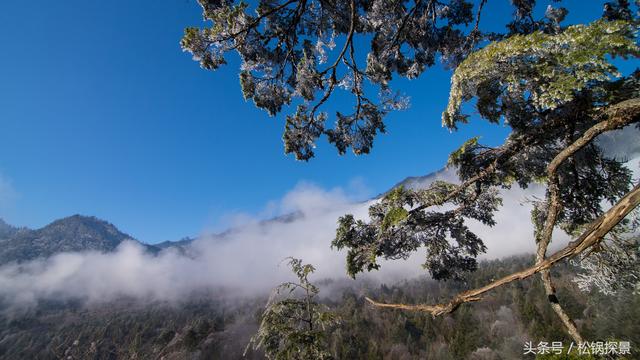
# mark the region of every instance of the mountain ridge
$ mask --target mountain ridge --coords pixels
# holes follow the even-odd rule
[[[160,249],[152,245],[145,244],[137,240],[128,234],[121,231],[114,225],[106,221],[93,216],[87,216],[77,214],[63,218],[58,219],[39,229],[19,228],[11,225],[0,219],[0,238],[2,242],[0,249],[0,265],[15,262],[20,263],[38,258],[48,257],[58,253],[67,252],[93,251],[108,252],[114,251],[123,241],[133,241],[139,244],[152,253],[157,253]]]
[[[110,252],[115,251],[120,244],[125,241],[132,241],[139,244],[152,254],[156,254],[166,249],[172,248],[187,255],[190,245],[198,238],[189,236],[174,241],[168,240],[152,245],[141,242],[130,235],[120,230],[110,222],[93,216],[76,214],[64,218],[58,219],[38,229],[19,228],[8,223],[0,218],[0,266],[9,263],[20,263],[40,258],[49,257],[58,253],[91,251]],[[443,169],[423,176],[414,176],[408,177],[397,183],[387,191],[371,199],[379,199],[392,189],[401,186],[413,188],[420,187],[442,175],[447,169]],[[292,212],[257,222],[261,227],[274,223],[289,223],[305,215],[299,212]],[[212,234],[213,238],[223,240],[238,230],[238,228],[230,228],[220,233]]]

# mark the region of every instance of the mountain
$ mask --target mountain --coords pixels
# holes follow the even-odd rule
[[[42,258],[64,252],[98,251],[103,252],[112,252],[125,240],[138,242],[150,252],[154,254],[168,248],[172,248],[186,255],[189,254],[190,246],[196,238],[186,237],[176,241],[166,241],[153,245],[141,243],[129,235],[122,232],[111,223],[92,216],[73,215],[56,221],[40,229],[17,228],[0,219],[0,265],[12,262],[24,262],[38,258]],[[423,187],[435,180],[446,176],[446,169],[423,176],[409,177],[395,185],[392,188],[402,185],[409,188],[416,188]],[[268,226],[274,223],[290,223],[305,215],[299,212],[293,212],[258,222],[258,226]],[[231,234],[238,231],[238,228],[231,228],[221,233],[209,236],[223,242]],[[384,193],[376,197],[383,197]]]
[[[18,233],[27,229],[23,228],[18,228],[11,225],[7,223],[2,219],[0,219],[0,241],[2,241],[10,238],[14,236]]]
[[[550,307],[542,283],[535,277],[494,289],[483,301],[462,306],[452,314],[436,317],[420,312],[374,309],[365,300],[365,295],[384,301],[399,301],[416,303],[449,297],[465,288],[462,283],[451,281],[441,283],[423,276],[398,282],[381,284],[362,280],[325,280],[321,286],[321,301],[339,316],[340,321],[327,332],[333,359],[445,360],[458,359],[481,360],[514,359],[534,359],[522,354],[527,342],[562,342],[566,350],[571,342]],[[222,293],[211,293],[185,297],[181,303],[170,303],[126,299],[91,305],[54,299],[41,302],[36,309],[22,313],[4,312],[0,301],[0,359],[106,359],[203,360],[208,359],[265,360],[264,354],[247,347],[250,337],[257,331],[267,295],[228,298]],[[640,296],[633,295],[631,290],[623,290],[612,296],[586,296],[573,284],[576,269],[569,264],[564,264],[553,269],[554,281],[578,324],[591,341],[630,341],[632,354],[625,359],[640,359],[636,344],[640,343]],[[469,275],[468,284],[483,284],[533,264],[533,256],[520,256],[480,263],[477,271]],[[570,359],[557,356],[538,359]]]
[[[42,257],[47,257],[61,252],[90,251],[108,252],[115,250],[124,240],[137,241],[127,234],[120,231],[112,224],[94,217],[75,215],[55,221],[41,229],[33,230],[25,228],[18,229],[0,220],[0,240],[2,245],[0,249],[0,264],[12,262],[22,262]],[[151,252],[160,251],[156,247],[140,243]]]
[[[185,237],[181,239],[176,241],[169,241],[169,240],[158,243],[154,245],[156,247],[160,249],[164,249],[174,247],[174,248],[183,249],[196,240],[196,238],[190,237]]]
[[[184,254],[189,256],[189,246],[196,238],[186,237],[176,241],[166,241],[153,245],[144,244],[127,234],[122,232],[112,224],[92,216],[73,215],[56,221],[40,229],[17,228],[0,219],[0,265],[15,262],[19,263],[39,258],[45,258],[63,252],[75,252],[90,251],[109,252],[113,251],[124,241],[133,241],[138,243],[151,253],[155,254],[167,248],[172,248]],[[302,214],[295,212],[259,222],[262,227],[275,222],[286,223],[291,222],[299,218]],[[222,241],[238,229],[233,228],[218,234],[209,235]]]
[[[405,178],[399,182],[394,185],[386,191],[375,196],[370,200],[376,200],[382,198],[392,190],[396,188],[401,186],[407,189],[420,189],[428,187],[432,182],[439,180],[443,180],[452,181],[453,172],[445,167],[441,169],[421,176],[410,176]]]
[[[198,237],[185,237],[176,241],[170,241],[168,240],[153,245],[159,249],[173,248],[185,254],[189,254],[189,247]],[[290,223],[300,219],[305,215],[299,211],[288,213],[264,220],[258,221],[257,226],[264,227],[279,223]],[[233,227],[219,233],[208,234],[207,238],[211,240],[224,241],[237,232],[243,230],[243,226],[238,227]]]

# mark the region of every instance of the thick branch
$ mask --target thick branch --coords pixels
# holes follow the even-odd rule
[[[449,193],[442,199],[435,204],[424,204],[410,210],[410,214],[416,213],[435,205],[441,205],[449,201],[459,195],[469,187],[485,179],[494,173],[498,169],[498,165],[508,161],[526,146],[530,146],[535,143],[535,139],[549,129],[558,124],[551,122],[544,124],[535,130],[535,134],[526,136],[523,135],[507,144],[503,145],[499,148],[491,150],[499,153],[491,162],[473,176],[469,178],[462,183],[454,190]]]
[[[559,184],[557,171],[563,163],[599,135],[607,131],[623,127],[632,121],[637,117],[639,99],[631,99],[612,106],[604,114],[607,119],[598,123],[589,129],[579,138],[556,155],[547,167],[548,185],[549,194],[548,199],[547,217],[542,231],[536,239],[538,244],[536,255],[536,264],[544,260],[548,246],[551,241],[554,229],[557,222],[557,217],[561,207],[559,196]],[[577,343],[584,342],[575,324],[560,304],[548,269],[541,272],[541,277],[550,305],[565,327],[567,331]]]
[[[560,261],[577,255],[599,243],[605,235],[636,207],[640,204],[640,184],[638,184],[610,209],[591,223],[579,238],[571,242],[567,246],[543,261],[521,271],[513,273],[482,287],[460,293],[447,303],[431,305],[423,304],[414,305],[402,304],[388,304],[377,302],[367,297],[367,301],[376,306],[380,307],[416,311],[427,312],[437,316],[453,312],[463,303],[481,300],[481,295],[511,282],[528,278],[542,271],[550,268]]]
[[[553,161],[549,164],[548,168],[555,172],[556,168],[569,156],[602,133],[611,130],[621,128],[631,123],[640,121],[640,98],[634,98],[610,106],[603,112],[603,116],[609,119],[597,124],[583,134],[583,140],[578,140],[571,146],[575,146],[576,150],[572,151],[566,149],[559,153]],[[440,205],[445,203],[461,193],[470,186],[494,173],[497,168],[499,163],[509,160],[511,156],[518,153],[525,146],[531,145],[531,137],[523,137],[513,141],[508,145],[504,145],[498,150],[502,152],[497,158],[480,171],[459,185],[457,189],[451,192],[436,205]],[[557,126],[557,123],[553,122],[541,126],[532,138],[536,138],[550,128]],[[421,211],[433,205],[422,205],[410,210],[410,214]]]
[[[561,321],[568,333],[576,343],[583,343],[584,341],[575,323],[561,305],[556,295],[555,287],[554,287],[549,270],[547,269],[541,271],[541,277],[546,294],[551,307]]]

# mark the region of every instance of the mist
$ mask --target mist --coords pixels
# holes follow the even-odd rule
[[[275,221],[260,221],[259,217],[240,216],[245,222],[222,236],[202,235],[183,252],[170,248],[156,255],[148,253],[136,242],[123,242],[114,253],[89,252],[79,253],[62,253],[51,257],[17,265],[7,265],[0,268],[0,299],[7,303],[29,306],[43,299],[80,299],[92,303],[110,301],[120,297],[131,297],[148,300],[180,301],[194,292],[212,290],[237,295],[265,293],[280,282],[292,279],[284,259],[289,256],[300,258],[317,266],[316,278],[346,279],[345,253],[330,248],[339,215],[351,213],[358,218],[366,218],[369,202],[354,202],[340,189],[326,190],[306,182],[293,189],[275,204],[268,204],[269,213],[274,207],[295,215]],[[490,228],[477,224],[470,224],[484,239],[488,250],[481,258],[490,259],[518,253],[533,252],[534,246],[529,216],[530,206],[522,202],[529,196],[543,194],[543,188],[534,187],[526,191],[515,189],[504,193],[504,209],[497,214],[498,226]],[[382,270],[362,275],[362,277],[382,282],[390,282],[427,274],[420,266],[425,254],[419,251],[406,261],[382,261]],[[454,176],[449,170],[436,175],[440,179]]]
[[[347,194],[358,193],[352,189],[324,189],[309,183],[301,183],[279,200],[265,205],[265,211],[255,215],[230,215],[234,228],[221,236],[204,233],[189,246],[185,252],[169,248],[156,255],[147,252],[136,242],[125,242],[113,253],[88,252],[59,254],[50,258],[0,267],[0,303],[21,307],[31,306],[44,299],[70,300],[77,299],[91,303],[111,301],[121,297],[160,301],[179,302],[198,292],[209,291],[234,296],[265,294],[278,283],[293,279],[283,259],[289,256],[297,257],[315,265],[317,269],[314,279],[346,280],[345,253],[330,248],[339,216],[350,213],[357,218],[366,219],[368,207],[373,200],[358,202]],[[517,187],[502,192],[503,205],[496,215],[497,226],[491,227],[472,222],[470,226],[484,241],[488,251],[479,259],[491,259],[518,254],[534,253],[535,245],[530,217],[531,204],[527,200],[544,197],[544,186],[533,185],[524,190]],[[380,271],[363,274],[360,278],[379,282],[392,283],[398,280],[428,275],[419,265],[424,261],[424,251],[418,251],[406,261],[382,261]],[[457,181],[453,170],[443,170],[415,185],[425,185],[435,179]],[[557,230],[549,251],[556,251],[567,243],[568,237]],[[294,215],[271,221],[261,221],[266,214]],[[639,174],[637,158],[628,163],[637,179]]]

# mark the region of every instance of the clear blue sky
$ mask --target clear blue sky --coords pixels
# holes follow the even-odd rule
[[[202,25],[200,8],[194,0],[29,1],[7,0],[0,7],[0,42],[4,49],[0,58],[0,189],[12,188],[13,196],[0,194],[0,216],[15,225],[40,227],[58,218],[78,213],[104,218],[140,240],[151,243],[196,234],[230,212],[258,212],[267,202],[281,197],[303,179],[325,188],[344,186],[357,177],[363,180],[373,195],[385,190],[406,176],[426,174],[443,166],[449,153],[469,137],[482,133],[484,143],[497,144],[506,134],[506,130],[477,121],[452,135],[440,126],[440,115],[448,96],[449,74],[440,69],[431,69],[417,81],[405,82],[402,89],[413,99],[411,109],[387,116],[388,134],[377,139],[371,156],[338,156],[334,148],[321,141],[316,158],[306,164],[285,156],[281,139],[284,114],[272,119],[241,98],[237,77],[237,60],[215,73],[203,70],[178,46],[184,26]],[[568,1],[567,6],[573,10],[568,22],[591,20],[601,16],[601,1]],[[511,11],[507,0],[490,0],[482,22],[493,23]],[[350,103],[337,104],[348,109]]]

